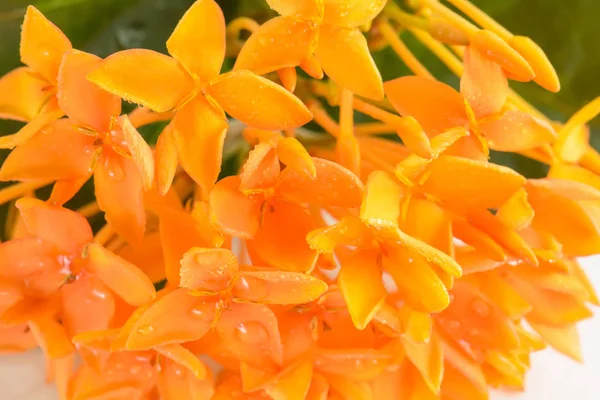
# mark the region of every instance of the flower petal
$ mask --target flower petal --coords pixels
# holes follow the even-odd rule
[[[546,342],[558,351],[579,362],[583,362],[583,358],[581,348],[580,341],[576,325],[573,324],[562,327],[553,327],[534,323],[530,323],[531,326],[542,338]]]
[[[166,112],[178,106],[192,93],[194,85],[193,79],[175,59],[151,50],[141,49],[133,49],[117,52],[102,61],[87,75],[88,79],[108,92],[116,95],[130,102],[140,104],[158,112]]]
[[[317,1],[311,0],[266,0],[266,1],[270,8],[274,10],[278,13],[285,16],[293,16],[299,18],[310,18],[319,14],[319,5]]]
[[[92,174],[90,170],[87,175],[80,177],[68,179],[64,179],[56,181],[53,187],[48,203],[58,206],[61,206],[74,197],[88,180],[89,180]]]
[[[214,393],[213,382],[209,378],[201,380],[197,379],[189,369],[185,369],[180,364],[165,358],[160,364],[161,373],[160,373],[157,385],[160,398],[166,400],[191,399],[211,399]]]
[[[141,242],[145,228],[146,219],[143,198],[143,185],[142,178],[137,167],[132,159],[119,155],[111,150],[105,149],[97,162],[94,177],[95,194],[100,209],[105,212],[105,217],[117,233],[121,234],[129,243],[137,244]]]
[[[0,180],[35,180],[46,179],[50,180],[78,178],[87,175],[94,156],[94,138],[78,131],[66,120],[60,120],[55,122],[36,134],[29,140],[12,151],[2,165],[0,175]]]
[[[277,155],[281,162],[288,167],[293,169],[297,172],[306,174],[308,177],[315,178],[317,173],[314,161],[306,149],[296,138],[290,137],[278,139],[276,151]]]
[[[274,400],[304,400],[308,394],[313,374],[313,364],[312,360],[305,358],[287,367],[279,373],[274,383],[268,386],[264,391]]]
[[[123,133],[128,148],[133,160],[137,167],[141,176],[145,189],[148,190],[153,186],[155,169],[154,162],[154,158],[152,150],[148,144],[132,124],[127,115],[123,115],[118,119],[117,123],[120,127]]]
[[[70,41],[58,27],[51,22],[35,7],[30,5],[27,9],[21,32],[21,38],[20,53],[21,61],[43,76],[50,82],[56,82],[60,64],[64,53],[72,48]]]
[[[283,201],[278,201],[265,206],[261,228],[249,244],[253,248],[260,259],[279,269],[296,272],[305,272],[310,271],[314,268],[317,258],[317,252],[311,249],[306,241],[306,236],[314,227],[314,220],[306,209],[296,204]],[[288,256],[294,253],[294,257]]]
[[[0,118],[28,122],[32,120],[41,112],[44,105],[49,99],[50,95],[43,90],[49,85],[34,75],[34,73],[29,67],[19,67],[9,72],[0,78]]]
[[[286,168],[282,172],[276,186],[277,193],[281,196],[292,201],[299,203],[306,203],[318,206],[330,206],[350,208],[353,207],[358,207],[361,203],[363,192],[363,185],[358,177],[347,169],[334,162],[318,158],[313,158],[316,170],[316,179],[312,179],[304,174],[299,173],[291,168]]]
[[[69,50],[63,57],[58,76],[58,90],[57,95],[59,107],[64,111],[74,124],[88,128],[100,133],[108,132],[113,118],[117,117],[121,111],[121,99],[101,89],[87,79],[86,75],[102,61],[95,55],[76,50]]]
[[[402,340],[405,350],[406,356],[421,374],[427,385],[434,393],[439,393],[440,388],[443,376],[443,353],[440,338],[436,335],[432,335],[428,344],[413,344],[406,340]]]
[[[529,226],[534,216],[534,211],[527,199],[527,193],[523,187],[512,195],[511,198],[500,207],[495,215],[506,225],[516,230],[520,230]]]
[[[194,374],[195,378],[201,380],[206,378],[208,373],[207,368],[202,361],[186,348],[178,344],[163,344],[154,348],[156,352],[165,357],[188,369],[188,370]]]
[[[373,20],[381,11],[386,4],[386,0],[347,0],[343,1],[335,0],[326,0],[322,3],[324,4],[323,20],[325,23],[352,28],[367,24]]]
[[[345,257],[337,280],[339,288],[343,296],[354,324],[357,329],[365,329],[368,324],[386,299],[387,293],[382,281],[382,272],[378,262],[379,251],[375,250],[364,250],[360,251],[356,251],[348,257]]]
[[[312,119],[312,115],[306,106],[296,97],[280,86],[267,79],[246,70],[237,70],[222,75],[215,80],[211,82],[208,92],[225,111],[233,117],[247,124],[259,129],[276,130],[294,128],[305,124]]]
[[[0,137],[0,148],[5,149],[12,149],[25,143],[30,140],[33,136],[45,127],[64,116],[64,112],[59,109],[54,110],[46,113],[43,112],[35,117],[31,121],[21,128],[18,132]]]
[[[209,204],[217,225],[227,234],[247,238],[253,237],[260,228],[259,224],[261,209],[264,199],[260,196],[246,196],[239,191],[240,179],[236,176],[221,179],[210,192]]]
[[[225,55],[225,45],[226,41],[224,16],[218,4],[213,0],[198,0],[189,8],[178,23],[172,34],[167,41],[166,45],[169,53],[186,68],[192,76],[196,76],[206,83],[219,74]]]
[[[343,375],[351,379],[360,380],[370,380],[376,377],[384,371],[393,361],[393,356],[381,349],[361,348],[356,349],[318,349],[315,360],[318,370],[324,373],[331,374]]]
[[[216,310],[215,303],[200,297],[189,295],[187,289],[177,289],[157,300],[144,312],[136,322],[127,340],[126,347],[131,350],[139,350],[167,344],[187,342],[199,339],[210,329],[216,316]]]
[[[70,355],[74,350],[73,346],[63,326],[52,318],[47,317],[37,319],[34,321],[29,321],[29,326],[39,345],[48,358],[57,359]]]
[[[178,157],[173,124],[168,124],[160,135],[155,146],[155,173],[159,194],[163,196],[166,195],[170,188],[177,171],[178,161]]]
[[[283,17],[275,17],[263,24],[245,43],[239,53],[234,68],[236,70],[249,70],[261,75],[278,70],[285,67],[295,67],[308,58],[314,50],[317,37],[318,27],[314,22],[299,20],[295,18]],[[311,0],[303,3],[311,3]]]
[[[446,308],[450,302],[450,298],[447,289],[443,283],[424,260],[417,256],[400,247],[390,247],[388,255],[382,258],[383,267],[392,277],[404,301],[412,308],[418,311],[429,313],[434,312],[438,312]]]
[[[107,250],[96,243],[91,243],[86,247],[87,259],[88,261],[85,268],[99,278],[113,291],[127,303],[136,306],[143,305],[154,299],[156,293],[153,285],[149,278],[136,266]]]
[[[216,292],[227,290],[230,285],[237,277],[239,273],[239,269],[237,259],[234,253],[227,249],[193,248],[186,252],[181,260],[180,281],[180,287],[184,287],[188,289],[197,291]]]
[[[308,234],[306,239],[310,247],[322,253],[333,253],[337,246],[363,246],[372,242],[374,238],[370,228],[363,224],[359,218],[351,216],[346,216],[341,219],[331,226],[319,228],[312,231]]]
[[[113,316],[115,308],[115,301],[112,294],[106,285],[93,275],[86,275],[79,278],[75,283],[63,285],[60,290],[61,294],[62,308],[61,321],[70,336],[71,337],[78,334],[86,332],[103,330],[108,328]]]
[[[475,227],[466,221],[456,220],[452,224],[453,231],[453,235],[458,239],[462,241],[469,246],[477,250],[477,253],[486,258],[496,261],[501,262],[507,259],[505,252],[499,244],[484,232]]]
[[[364,193],[364,197],[360,211],[360,218],[366,225],[377,228],[384,227],[398,227],[398,219],[400,215],[400,210],[401,202],[404,196],[402,188],[394,177],[383,171],[374,171],[369,177]]]
[[[452,156],[442,156],[430,164],[426,177],[421,186],[422,190],[444,201],[460,207],[472,209],[482,209],[497,208],[509,199],[525,182],[525,178],[511,169],[500,165]]]
[[[325,73],[340,86],[358,95],[377,100],[382,99],[384,95],[382,79],[369,51],[366,39],[358,29],[350,29],[327,24],[321,24],[319,30],[319,37],[315,53]]]
[[[520,111],[512,110],[508,110],[499,117],[480,122],[479,127],[488,141],[489,147],[495,150],[512,152],[532,149],[547,144],[552,144],[556,138],[556,134],[551,125],[529,114]]]
[[[244,301],[256,302],[264,304],[301,304],[308,303],[319,298],[327,289],[327,284],[323,281],[310,275],[297,272],[281,271],[242,271],[240,279],[236,281],[235,285],[232,289],[233,296]]]
[[[212,105],[202,95],[197,97],[180,109],[173,120],[173,132],[181,165],[185,170],[204,190],[208,191],[217,179],[221,166],[224,140],[228,125],[224,113]]]
[[[474,112],[477,119],[483,118],[500,111],[505,103],[509,92],[508,81],[500,65],[483,56],[478,50],[469,46],[465,50],[464,59],[465,70],[460,82],[460,92]]]
[[[564,253],[573,256],[581,256],[595,254],[600,250],[600,227],[597,220],[597,208],[600,192],[592,187],[576,182],[558,179],[528,180],[526,187],[528,194],[528,199],[535,212],[535,216],[532,224],[534,228],[550,233],[562,244]],[[560,213],[555,212],[560,209]]]
[[[53,206],[40,200],[32,198],[21,198],[15,204],[19,211],[27,230],[30,234],[53,244],[62,252],[72,255],[79,255],[84,245],[92,241],[93,237],[92,231],[86,219],[76,212],[60,207]]]
[[[434,136],[451,128],[467,126],[468,121],[463,100],[460,94],[451,87],[441,82],[428,78],[416,76],[406,76],[389,81],[384,84],[385,93],[395,109],[403,116],[413,116],[429,136]]]
[[[243,166],[239,175],[240,179],[240,190],[245,193],[250,193],[254,190],[259,189],[265,189],[273,187],[280,173],[280,163],[275,149],[270,144],[264,143],[259,143],[251,150],[246,161]]]

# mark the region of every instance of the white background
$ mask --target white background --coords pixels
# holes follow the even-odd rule
[[[528,375],[525,394],[511,395],[499,393],[493,393],[491,400],[505,400],[509,399],[520,400],[564,400],[570,398],[580,400],[600,400],[600,390],[598,386],[600,382],[600,314],[594,318],[585,321],[580,324],[580,333],[585,364],[578,364],[552,350],[541,351],[533,355],[532,368]],[[33,351],[24,354],[9,356],[0,356],[0,399],[5,400],[57,400],[54,388],[44,384],[44,362],[40,351]],[[600,288],[600,256],[594,256],[582,260],[582,264],[596,288]]]

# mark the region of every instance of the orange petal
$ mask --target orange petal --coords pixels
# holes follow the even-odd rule
[[[458,340],[464,340],[476,347],[503,350],[513,350],[519,347],[519,338],[513,321],[507,316],[479,290],[471,285],[458,281],[452,291],[454,298],[448,308],[436,317],[436,321],[445,330]]]
[[[88,262],[86,265],[86,269],[94,274],[99,278],[112,290],[120,297],[129,304],[137,306],[145,304],[154,299],[156,293],[153,284],[149,279],[139,268],[95,243],[90,243],[86,248]]]
[[[158,112],[166,112],[178,106],[192,93],[194,85],[193,79],[175,59],[151,50],[139,49],[119,51],[111,55],[99,63],[88,75],[88,79],[110,93],[114,94],[130,102],[140,104]]]
[[[313,361],[307,358],[289,366],[280,372],[275,382],[264,390],[274,400],[304,400],[308,394],[313,374]]]
[[[101,62],[100,58],[95,55],[76,50],[69,50],[64,56],[60,68],[58,78],[58,91],[57,96],[59,106],[76,125],[92,129],[97,132],[104,133],[110,130],[112,119],[118,116],[121,111],[121,99],[101,89],[86,78],[87,74]]]
[[[163,196],[169,191],[177,170],[178,162],[178,157],[176,144],[174,134],[174,124],[168,124],[160,135],[157,141],[155,149],[155,173],[159,194]]]
[[[507,259],[505,252],[499,244],[484,232],[476,228],[472,225],[465,221],[457,220],[453,222],[453,235],[458,239],[477,250],[477,253],[486,258],[496,261],[501,262]]]
[[[91,176],[91,172],[87,175],[81,177],[56,181],[53,187],[48,203],[53,204],[51,205],[61,206],[74,197],[88,180],[89,180]]]
[[[482,292],[510,318],[517,319],[524,317],[527,313],[531,311],[532,306],[510,285],[498,274],[492,274],[480,288]]]
[[[67,331],[71,337],[84,332],[103,330],[108,328],[113,316],[115,308],[115,302],[112,294],[106,285],[101,282],[97,277],[90,275],[85,275],[80,277],[77,281],[71,284],[66,284],[61,287],[61,294],[62,308],[61,321]],[[81,304],[85,304],[84,308]]]
[[[239,191],[240,180],[238,176],[233,176],[222,179],[218,182],[211,191],[209,201],[211,210],[215,218],[217,224],[224,232],[228,234],[245,238],[250,238],[254,236],[259,229],[259,218],[263,201],[262,196],[246,196]]]
[[[324,1],[323,20],[325,23],[353,28],[370,23],[381,11],[385,5],[387,1],[379,0],[353,0],[349,1]]]
[[[271,19],[262,25],[257,31],[253,33],[243,46],[238,55],[234,69],[239,70],[250,70],[260,75],[287,67],[295,67],[310,56],[314,50],[318,27],[315,23],[287,17],[277,17]],[[307,4],[311,2],[301,2]]]
[[[346,303],[354,324],[359,329],[364,329],[384,302],[387,296],[387,292],[382,281],[381,269],[378,258],[380,253],[376,250],[355,251],[352,255],[344,259],[338,278],[338,285]]]
[[[350,29],[327,24],[322,24],[319,30],[319,37],[315,53],[325,73],[340,86],[358,95],[377,100],[382,99],[384,95],[382,79],[368,49],[366,38],[358,29]]]
[[[15,204],[19,211],[28,232],[37,237],[55,245],[62,252],[72,255],[79,255],[84,245],[92,241],[93,237],[92,231],[86,219],[76,212],[63,208],[50,205],[40,200],[32,198],[21,198]]]
[[[154,348],[161,355],[170,359],[180,365],[185,367],[191,371],[197,379],[205,379],[207,375],[207,368],[202,361],[189,350],[178,344],[163,344]]]
[[[51,22],[38,10],[33,6],[28,6],[21,32],[21,40],[20,51],[21,61],[43,76],[50,82],[56,82],[60,64],[64,53],[72,48],[70,41],[58,27]]]
[[[170,120],[174,117],[174,112],[170,112],[158,113],[153,111],[148,108],[144,107],[137,107],[127,115],[134,127],[138,128],[147,125],[157,122],[166,121]]]
[[[535,75],[534,81],[544,88],[552,92],[558,92],[560,89],[560,83],[556,72],[551,63],[544,52],[533,40],[528,37],[514,35],[508,40],[508,44],[520,54],[524,58],[534,71]]]
[[[431,164],[426,174],[426,178],[421,187],[424,191],[444,201],[463,207],[473,209],[482,209],[497,208],[509,199],[525,182],[525,178],[509,168],[495,164],[451,156],[441,156]]]
[[[120,248],[116,254],[127,261],[139,267],[149,278],[153,282],[159,282],[165,279],[166,275],[164,259],[164,255],[161,238],[159,232],[153,232],[144,236],[143,242],[139,246],[135,246],[128,244]]]
[[[264,189],[273,187],[280,173],[280,164],[275,150],[270,144],[264,143],[259,143],[251,150],[246,161],[243,166],[240,175],[240,190],[245,193],[250,193],[254,190],[259,189]]]
[[[558,351],[579,362],[583,362],[583,359],[579,337],[576,325],[569,325],[562,327],[553,327],[534,323],[530,323],[531,327],[550,345]]]
[[[311,249],[306,241],[306,236],[314,227],[314,220],[306,209],[296,204],[283,201],[278,201],[265,206],[263,213],[263,220],[261,228],[250,243],[260,258],[271,265],[283,270],[298,272],[307,272],[314,268],[317,258],[317,252]],[[294,257],[288,256],[294,253]]]
[[[464,60],[465,70],[460,82],[460,91],[465,100],[474,111],[476,118],[482,118],[500,111],[505,103],[509,92],[508,81],[500,66],[496,63],[485,57],[476,49],[470,46],[465,49]]]
[[[539,180],[529,180],[526,186],[529,201],[535,212],[533,227],[549,233],[555,237],[563,246],[563,250],[567,255],[578,256],[596,254],[600,249],[600,234],[597,219],[597,206],[600,195],[599,191],[581,183],[558,179],[541,179]],[[560,213],[555,212],[560,209]]]
[[[119,117],[117,124],[121,129],[131,156],[137,167],[141,176],[145,189],[148,190],[153,186],[155,169],[154,164],[154,158],[152,150],[144,139],[132,124],[127,115]]]
[[[198,96],[178,111],[172,123],[174,136],[180,163],[185,170],[204,190],[208,191],[217,179],[221,166],[224,140],[228,125],[224,113],[211,104],[202,96]]]
[[[186,12],[178,23],[166,44],[169,53],[184,66],[191,75],[200,78],[203,82],[207,82],[219,74],[225,55],[225,47],[226,41],[224,16],[218,4],[213,0],[201,0],[194,3]]]
[[[239,269],[237,259],[234,253],[226,249],[193,248],[186,252],[181,260],[180,280],[180,286],[191,290],[211,292],[219,292],[227,289],[239,273]]]
[[[454,248],[452,228],[450,217],[448,212],[444,208],[432,201],[415,197],[410,199],[408,206],[405,211],[404,220],[400,228],[409,235],[424,242],[449,255],[453,255]],[[422,224],[423,219],[428,219],[428,224]]]
[[[29,326],[39,345],[45,353],[47,357],[54,359],[61,358],[70,355],[74,350],[70,340],[63,326],[52,318],[41,318],[34,321],[29,321]]]
[[[483,29],[475,31],[469,38],[470,44],[492,61],[498,64],[506,71],[520,80],[525,81],[531,80],[535,77],[535,73],[531,67],[527,62],[517,51],[512,48],[502,39],[492,31]]]
[[[569,163],[578,163],[584,156],[589,146],[589,127],[586,125],[577,125],[566,131],[563,129],[560,130],[558,137],[553,145],[553,149],[562,161]]]
[[[359,400],[373,400],[373,396],[371,388],[368,382],[355,381],[342,375],[326,375],[327,378],[330,384],[330,393],[329,400],[344,400],[348,399]],[[338,397],[334,397],[337,393]]]
[[[17,132],[16,133],[7,135],[0,137],[0,148],[12,149],[15,147],[23,145],[27,142],[36,134],[45,127],[60,118],[64,116],[64,111],[57,109],[46,113],[42,113],[34,118]]]
[[[527,200],[527,192],[522,187],[508,200],[497,211],[496,216],[506,225],[516,230],[521,230],[528,226],[531,222],[534,216],[534,211],[533,209]]]
[[[331,374],[342,375],[348,378],[362,381],[367,380],[371,380],[383,372],[393,361],[392,355],[381,350],[368,348],[364,349],[319,349],[315,357],[315,363],[318,370],[324,373]]]
[[[312,178],[315,178],[317,173],[314,160],[313,159],[305,148],[297,139],[290,137],[278,139],[276,151],[278,157],[283,164],[299,173],[303,173]]]
[[[316,179],[312,179],[304,174],[299,173],[290,167],[283,170],[276,186],[277,193],[281,196],[293,201],[300,203],[306,203],[319,206],[333,206],[349,208],[352,207],[358,207],[361,203],[363,191],[363,186],[358,177],[350,171],[336,163],[326,160],[317,158],[313,158],[316,170]]]
[[[414,344],[420,344],[427,343],[430,338],[432,330],[432,317],[430,314],[412,310],[409,306],[405,305],[398,310],[399,317],[403,326],[403,332],[402,336],[408,341]]]
[[[434,393],[439,393],[440,388],[443,376],[443,356],[441,342],[437,335],[433,335],[428,343],[418,345],[410,343],[409,341],[403,340],[404,349],[407,357],[421,374],[427,385]]]
[[[264,304],[301,304],[308,303],[319,298],[327,289],[327,284],[321,280],[312,276],[303,273],[283,271],[242,271],[240,279],[236,281],[235,285],[232,289],[232,294],[237,298],[244,301],[258,302]]]
[[[402,188],[395,178],[383,171],[375,171],[370,175],[364,191],[364,197],[360,211],[360,218],[366,225],[377,228],[386,227],[397,227],[400,214],[400,207],[404,194]]]
[[[556,134],[551,125],[544,121],[524,112],[513,110],[509,110],[500,116],[495,118],[484,121],[480,121],[479,127],[488,141],[490,148],[500,151],[507,151],[511,152],[532,149],[547,144],[551,144],[556,138]]]
[[[19,67],[9,72],[0,78],[0,118],[5,119],[9,119],[26,122],[33,120],[41,112],[43,107],[49,99],[50,95],[44,91],[48,84],[34,75],[34,71],[27,67]]]
[[[280,86],[267,79],[246,70],[237,70],[222,75],[211,82],[208,92],[225,111],[233,117],[247,124],[259,129],[276,130],[294,128],[305,124],[312,119],[312,115],[306,106],[296,97]]]
[[[319,3],[312,1],[283,0],[282,0],[266,0],[266,1],[270,8],[274,10],[278,13],[285,16],[304,17],[310,18],[316,16],[319,12]]]
[[[556,160],[548,172],[547,178],[567,180],[578,182],[585,184],[600,190],[600,176],[591,171],[580,166],[562,163]]]
[[[427,312],[438,312],[446,308],[450,302],[450,299],[446,288],[444,284],[423,259],[415,255],[414,256],[406,250],[399,247],[390,248],[388,251],[389,256],[384,256],[381,261],[385,270],[390,273],[404,301],[412,308],[418,311]]]
[[[77,131],[66,119],[55,122],[36,134],[29,140],[12,151],[2,165],[0,172],[0,180],[35,180],[46,179],[50,180],[78,178],[87,175],[94,156],[94,138]]]
[[[210,378],[200,380],[193,376],[190,370],[168,359],[163,359],[160,364],[160,372],[157,385],[160,398],[166,400],[191,399],[211,399],[214,392],[213,383]]]
[[[449,363],[445,363],[444,378],[442,383],[441,390],[444,396],[447,396],[448,400],[489,400],[489,391],[486,380],[479,365],[473,366],[474,377],[470,379],[469,376],[464,375],[463,371]],[[474,384],[473,380],[478,380]]]
[[[177,289],[154,302],[138,319],[129,336],[126,345],[127,349],[134,350],[146,349],[154,346],[192,341],[201,338],[211,327],[216,316],[216,308],[214,303],[203,298],[190,295],[186,289]]]
[[[60,265],[55,254],[56,250],[53,244],[36,237],[29,236],[29,237],[20,238],[6,241],[0,244],[0,258],[2,265],[0,268],[0,273],[2,277],[19,280],[23,280],[29,277],[37,275],[46,270],[50,271],[59,269]],[[59,279],[64,280],[64,274],[60,274]]]
[[[451,128],[466,126],[468,121],[463,100],[460,94],[451,87],[441,82],[427,78],[415,76],[406,76],[389,81],[384,84],[386,94],[393,106],[401,115],[414,117],[429,136],[433,136]]]
[[[363,224],[361,220],[356,217],[349,216],[341,219],[332,226],[315,229],[308,234],[306,239],[310,246],[321,253],[330,253],[334,252],[337,246],[359,246],[368,244],[372,242],[373,236],[370,228]]]
[[[97,162],[94,177],[95,194],[100,209],[105,212],[105,217],[112,227],[128,241],[135,244],[139,244],[143,236],[146,220],[143,199],[143,185],[142,178],[137,167],[132,159],[119,155],[111,150],[105,149]]]
[[[571,272],[581,283],[586,289],[588,293],[589,302],[595,305],[600,305],[600,301],[597,295],[593,285],[580,265],[575,259],[569,264],[571,268]]]

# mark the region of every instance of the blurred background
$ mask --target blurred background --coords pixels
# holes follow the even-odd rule
[[[471,0],[515,34],[529,36],[543,48],[558,72],[562,86],[561,93],[555,94],[545,91],[534,84],[511,83],[513,88],[553,119],[563,121],[583,105],[600,95],[600,22],[600,0]],[[179,19],[194,0],[0,0],[0,76],[19,65],[19,44],[20,28],[27,5],[33,4],[65,32],[75,47],[103,57],[120,50],[139,47],[166,52],[165,42]],[[586,357],[586,365],[579,365],[551,351],[542,352],[534,358],[533,369],[528,379],[528,393],[518,396],[519,399],[565,399],[569,396],[582,400],[600,399],[595,383],[600,375],[600,320],[596,319],[584,322],[581,327],[583,352]],[[54,391],[43,386],[43,364],[38,351],[21,356],[0,357],[0,382],[1,398],[9,400],[31,399],[38,400],[54,398]],[[243,14],[262,22],[274,15],[264,0],[217,0],[229,21]],[[547,167],[517,155],[502,153],[494,153],[491,161],[510,166],[528,177],[537,178],[546,175]],[[407,35],[406,42],[411,49],[439,79],[457,86],[458,80],[430,53]],[[409,74],[408,70],[389,48],[376,52],[375,59],[385,80]],[[596,286],[600,288],[600,257],[586,259],[584,264]],[[0,135],[17,131],[19,124],[0,121]],[[600,117],[592,122],[592,131],[600,132]],[[596,148],[600,147],[600,138],[592,133],[592,141]],[[0,208],[0,229],[6,210]],[[233,60],[228,60],[223,68],[230,68]],[[2,150],[0,157],[0,163],[8,153]],[[151,136],[160,131],[144,133]],[[505,399],[501,394],[493,399]]]

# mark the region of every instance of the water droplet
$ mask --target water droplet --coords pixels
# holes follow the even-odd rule
[[[155,330],[155,328],[151,325],[145,325],[147,326],[143,326],[138,329],[137,332],[142,335],[147,335],[152,334]]]
[[[480,316],[485,317],[489,316],[490,312],[490,308],[483,300],[479,299],[478,299],[473,302],[471,306],[474,312]]]
[[[246,343],[251,344],[257,344],[266,341],[269,337],[268,333],[265,328],[260,322],[254,321],[250,321],[245,323],[240,324],[237,328],[236,333],[237,338]]]

